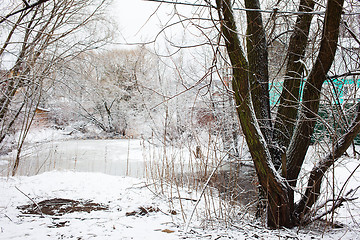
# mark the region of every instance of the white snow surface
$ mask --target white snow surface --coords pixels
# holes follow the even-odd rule
[[[147,185],[144,179],[108,175],[101,173],[94,173],[63,171],[52,171],[33,176],[7,177],[0,178],[0,239],[171,239],[290,239],[359,239],[359,230],[354,228],[332,229],[316,229],[268,230],[249,218],[234,221],[234,223],[226,228],[223,222],[214,220],[210,225],[203,225],[202,213],[203,209],[200,203],[198,211],[190,226],[190,230],[187,234],[183,230],[186,224],[182,217],[180,205],[176,200],[171,201],[166,197],[151,190],[151,185]],[[43,218],[35,215],[26,216],[16,207],[32,203],[32,201],[38,202],[53,198],[64,198],[76,200],[92,200],[97,203],[107,204],[110,210],[94,211],[89,213],[81,212],[70,213],[57,217],[45,215]],[[126,216],[127,212],[137,211],[140,206],[159,208],[159,212],[152,212],[143,216]],[[192,201],[182,200],[183,212],[188,216],[196,203]],[[196,199],[197,195],[180,190],[183,196]],[[178,213],[174,215],[169,214],[169,210],[174,210]],[[58,223],[66,223],[61,227],[53,227]]]
[[[144,217],[132,216],[127,217],[125,213],[135,211],[142,206],[157,206],[166,213],[168,206],[146,188],[141,180],[128,177],[118,177],[97,173],[58,172],[54,171],[30,177],[2,178],[0,184],[2,193],[0,197],[0,239],[179,239],[175,234],[169,234],[160,231],[166,229],[177,231],[170,216],[163,213],[154,213]],[[109,210],[65,214],[57,219],[50,216],[42,217],[21,215],[17,206],[33,203],[22,193],[18,189],[25,193],[35,201],[56,198],[64,198],[78,200],[91,200],[95,202],[109,205]],[[64,227],[52,227],[56,222],[68,221]]]

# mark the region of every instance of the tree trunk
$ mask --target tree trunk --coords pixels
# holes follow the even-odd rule
[[[269,89],[268,59],[268,51],[265,32],[263,25],[261,13],[257,11],[247,11],[247,45],[248,69],[248,73],[253,106],[261,130],[267,143],[271,145],[272,133],[272,126],[270,112]],[[260,4],[258,0],[245,0],[245,6],[249,9],[260,9]],[[263,96],[260,99],[259,96]]]
[[[291,213],[293,208],[293,204],[289,198],[289,193],[290,187],[282,179],[274,167],[272,162],[267,143],[258,123],[252,102],[250,88],[248,73],[248,65],[241,47],[231,6],[230,0],[217,0],[218,13],[222,23],[221,30],[225,39],[226,48],[232,65],[233,75],[232,85],[237,108],[236,108],[242,129],[244,135],[252,157],[260,184],[268,200],[268,226],[271,228],[277,228],[282,226],[293,227],[295,222]]]
[[[302,167],[305,156],[311,142],[311,137],[313,133],[317,118],[320,101],[320,95],[323,84],[327,77],[327,74],[334,60],[338,41],[340,21],[343,7],[344,0],[329,0],[326,9],[324,26],[319,53],[315,63],[304,87],[302,106],[294,133],[287,152],[287,178],[292,186],[296,186],[298,176]]]
[[[308,39],[310,27],[313,16],[312,14],[300,14],[297,18],[293,33],[291,36],[287,53],[287,65],[282,92],[280,98],[280,102],[276,117],[274,131],[274,136],[279,148],[287,148],[290,142],[296,121],[300,99],[300,91],[304,66],[303,60],[304,58],[305,50],[308,44]],[[315,4],[313,0],[300,0],[299,11],[305,13],[312,12]]]

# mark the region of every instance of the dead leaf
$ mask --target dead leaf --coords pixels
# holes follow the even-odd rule
[[[174,231],[168,229],[164,229],[163,231],[162,229],[162,232],[169,233],[173,233]]]

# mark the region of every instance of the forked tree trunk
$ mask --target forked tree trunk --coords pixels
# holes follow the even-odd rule
[[[300,16],[296,25],[299,30],[294,33],[290,43],[298,46],[289,46],[289,59],[288,72],[289,78],[285,80],[285,91],[282,95],[284,105],[280,107],[279,124],[275,125],[280,129],[274,129],[268,121],[270,117],[268,90],[268,78],[267,69],[268,65],[266,40],[259,10],[260,6],[258,0],[245,0],[245,6],[249,9],[247,13],[248,30],[247,35],[247,58],[246,58],[240,42],[234,17],[231,0],[216,0],[217,8],[221,25],[221,30],[232,67],[233,73],[232,85],[241,127],[251,154],[259,181],[267,201],[267,223],[270,228],[286,227],[290,228],[300,223],[304,208],[312,207],[312,199],[317,200],[323,174],[319,174],[319,171],[326,171],[333,162],[328,160],[334,156],[328,156],[321,164],[319,168],[313,170],[306,195],[295,208],[294,197],[294,190],[314,129],[319,104],[322,85],[326,79],[326,75],[334,59],[339,31],[339,25],[344,0],[328,0],[325,16],[324,28],[318,57],[305,85],[302,106],[299,114],[298,103],[294,105],[293,101],[299,101],[299,83],[296,78],[302,73],[301,61],[306,47],[308,34],[311,21],[311,16]],[[315,3],[311,0],[301,0],[299,11],[312,11]],[[274,142],[286,147],[291,144],[283,154],[271,154]],[[272,132],[280,132],[288,129],[286,139],[273,139]],[[343,139],[349,139],[355,136],[360,130],[360,125],[352,128],[354,133],[348,135]],[[346,144],[339,145],[339,149],[336,156],[341,155],[346,148],[349,140],[345,140]],[[288,110],[290,111],[291,122],[284,118]],[[294,134],[292,129],[296,116],[300,116],[296,123]],[[280,124],[285,121],[290,124],[286,126]],[[277,171],[282,163],[281,172]],[[267,130],[272,127],[272,131]],[[274,166],[275,162],[279,166]]]
[[[242,129],[244,135],[252,157],[260,184],[268,200],[268,226],[272,228],[277,228],[282,226],[293,227],[295,223],[292,213],[293,207],[293,203],[289,197],[290,186],[283,179],[275,169],[273,165],[267,142],[256,118],[250,91],[251,87],[248,78],[248,63],[244,55],[237,32],[232,9],[230,4],[230,0],[217,0],[218,13],[223,22],[221,29],[224,36],[227,49],[233,69],[233,77],[232,86],[235,93],[236,108]]]
[[[283,90],[280,97],[280,101],[275,120],[274,135],[275,140],[280,148],[287,148],[290,142],[294,128],[296,124],[296,120],[300,99],[300,92],[304,67],[304,57],[306,48],[308,44],[308,40],[311,23],[313,16],[312,14],[305,14],[313,11],[315,3],[313,0],[301,0],[300,2],[298,11],[305,13],[298,15],[294,29],[290,39],[287,51],[287,63],[284,78]]]

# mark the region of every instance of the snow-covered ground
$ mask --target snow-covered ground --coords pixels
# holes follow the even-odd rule
[[[169,208],[168,204],[152,194],[141,180],[128,177],[115,177],[99,173],[59,172],[54,171],[30,177],[1,178],[0,223],[1,228],[0,239],[117,239],[177,239],[176,234],[169,234],[161,231],[167,229],[178,232],[173,220],[168,212]],[[109,206],[109,210],[103,211],[95,211],[88,213],[83,212],[66,214],[55,218],[46,215],[43,219],[39,216],[30,216],[22,215],[17,207],[25,204],[32,203],[29,198],[38,201],[55,198],[64,198],[78,200],[92,200]],[[148,216],[126,216],[126,212],[135,211],[142,207],[155,206],[160,208],[164,213],[149,214]],[[63,227],[53,227],[59,222],[66,222]]]
[[[3,172],[0,178],[0,239],[150,239],[347,239],[360,239],[360,201],[345,203],[334,216],[336,221],[345,226],[339,229],[332,229],[324,223],[317,223],[305,228],[297,229],[269,230],[250,215],[247,207],[234,206],[218,198],[215,188],[212,195],[208,191],[204,196],[200,197],[201,188],[197,191],[170,185],[165,181],[160,183],[154,178],[148,179],[143,178],[144,165],[147,160],[163,159],[150,148],[144,147],[142,141],[121,139],[113,140],[62,140],[56,133],[54,139],[39,140],[31,143],[24,150],[24,161],[17,177],[10,177]],[[87,212],[82,211],[67,213],[59,216],[31,214],[23,213],[19,207],[53,199],[67,199],[84,202],[90,201],[107,206],[109,209]],[[338,162],[339,168],[334,170],[335,175],[336,193],[340,192],[341,188],[345,183],[343,193],[360,186],[358,160],[348,157]],[[0,168],[7,171],[13,152],[0,158]],[[199,198],[200,202],[190,222],[190,218]],[[175,160],[176,153],[168,152]],[[310,162],[306,167],[310,170],[312,166]],[[351,174],[354,178],[347,181]],[[353,197],[360,197],[359,192]],[[143,213],[142,208],[148,210]],[[189,222],[189,228],[185,228]]]
[[[155,192],[153,188],[142,179],[118,176],[112,176],[100,173],[90,173],[66,171],[62,172],[52,171],[29,177],[25,176],[21,177],[0,178],[0,239],[137,239],[287,239],[360,239],[359,228],[350,228],[346,226],[341,229],[331,229],[323,227],[287,230],[267,230],[251,218],[245,216],[241,219],[228,219],[228,229],[223,221],[215,219],[210,223],[204,224],[204,204],[200,200],[200,204],[187,232],[184,231],[188,217],[195,206],[195,202],[187,199],[197,199],[198,194],[180,190],[180,195],[186,197],[180,203],[175,196],[171,199]],[[28,215],[24,214],[16,207],[53,198],[63,198],[77,200],[91,200],[97,203],[108,205],[108,210],[85,212],[75,212],[56,217],[52,216]],[[139,211],[139,207],[158,209],[143,215],[130,213]],[[238,216],[243,212],[238,208]]]

